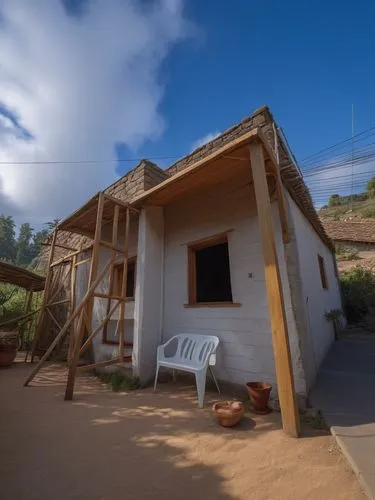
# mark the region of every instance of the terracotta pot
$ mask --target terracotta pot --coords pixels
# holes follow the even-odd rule
[[[0,367],[3,367],[11,365],[16,357],[17,351],[16,349],[1,349],[0,352]]]
[[[225,427],[232,427],[238,424],[244,415],[244,407],[242,403],[238,401],[222,401],[214,403],[212,408],[213,412],[217,419],[220,424]]]
[[[0,334],[0,367],[4,366],[8,366],[13,363],[17,353],[18,339],[18,334],[13,332],[5,332],[1,331]]]
[[[248,382],[247,385],[248,394],[253,406],[255,413],[260,414],[264,414],[268,413],[272,411],[268,406],[270,395],[272,389],[272,385],[268,383],[264,382]]]

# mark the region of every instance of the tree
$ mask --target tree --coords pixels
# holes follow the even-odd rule
[[[341,205],[341,200],[340,195],[336,194],[332,194],[329,198],[328,202],[328,206],[331,207]]]
[[[12,216],[6,216],[2,214],[0,216],[0,259],[12,262],[16,261],[15,260],[17,251],[16,247],[15,232],[15,223]]]
[[[30,263],[31,259],[31,250],[32,252],[31,246],[33,231],[29,223],[23,223],[20,228],[19,235],[17,241],[17,247],[16,264],[20,266],[26,266]]]
[[[47,226],[48,230],[48,232],[53,232],[54,230],[60,222],[61,220],[61,218],[56,218],[44,224],[45,225]]]
[[[370,199],[374,199],[375,197],[375,176],[368,181],[367,186],[367,192],[368,196]]]
[[[33,237],[31,246],[30,251],[30,261],[32,262],[39,254],[41,252],[42,242],[47,239],[48,235],[50,234],[48,230],[49,229],[42,229],[34,234]]]

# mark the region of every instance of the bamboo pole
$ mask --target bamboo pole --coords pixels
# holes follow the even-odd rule
[[[252,175],[255,191],[255,196],[259,226],[262,244],[265,269],[265,277],[271,324],[277,383],[282,417],[283,428],[285,433],[294,437],[299,437],[299,418],[294,385],[293,370],[289,343],[288,330],[277,253],[274,232],[272,214],[265,169],[263,147],[260,141],[249,145]]]
[[[123,261],[123,273],[122,280],[121,291],[120,295],[125,298],[127,290],[128,259],[129,240],[130,220],[130,212],[128,207],[126,211],[125,236],[124,240]],[[122,301],[120,305],[120,316],[118,325],[120,330],[119,335],[119,361],[122,362],[124,357],[124,351],[125,323],[124,319],[125,309],[125,301]]]
[[[49,292],[50,287],[53,276],[51,265],[53,261],[55,247],[57,236],[58,231],[56,228],[53,233],[51,245],[48,262],[48,270],[43,294],[41,310],[38,316],[37,326],[35,331],[35,335],[31,352],[31,363],[33,362],[37,345],[41,331],[42,323]]]
[[[104,205],[105,201],[103,193],[99,193],[97,208],[97,213],[95,233],[92,254],[91,264],[88,283],[89,289],[91,291],[92,284],[95,283],[98,271],[99,256],[101,235],[102,229]],[[80,349],[85,330],[83,321],[81,327],[77,329],[77,336],[74,348],[72,359],[70,364],[65,394],[65,400],[71,400],[73,396],[76,372],[80,354]],[[92,329],[92,317],[94,301],[93,293],[96,287],[95,287],[88,296],[85,306],[87,317],[87,324],[88,332],[90,333]],[[110,259],[109,263],[111,267],[114,259]]]
[[[28,385],[39,371],[55,347],[58,343],[63,338],[71,324],[81,311],[94,290],[107,271],[111,263],[110,260],[103,268],[100,273],[92,284],[79,305],[75,309],[71,316],[68,319],[62,329],[54,340],[49,347],[41,359],[24,384],[26,386]]]

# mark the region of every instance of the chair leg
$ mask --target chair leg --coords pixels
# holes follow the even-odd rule
[[[217,381],[211,366],[209,364],[209,369],[211,376],[213,379],[216,386],[217,390],[220,396],[221,394],[221,392]]]
[[[159,365],[157,365],[155,377],[154,388],[154,392],[156,391],[157,383],[159,369]]]
[[[199,408],[203,408],[204,404],[205,389],[206,379],[206,370],[198,372],[195,374],[196,380],[197,389],[198,397],[198,404]]]

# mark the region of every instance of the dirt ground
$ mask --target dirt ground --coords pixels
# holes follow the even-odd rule
[[[170,383],[162,384],[156,394],[149,389],[128,393],[113,393],[90,376],[80,378],[74,402],[63,402],[65,370],[55,365],[44,369],[28,389],[22,385],[30,369],[29,365],[19,363],[0,371],[0,499],[5,500],[79,500],[208,499],[232,500],[237,499],[315,499],[356,500],[365,498],[357,480],[329,435],[306,429],[299,440],[286,437],[280,429],[280,415],[275,413],[264,417],[247,416],[239,428],[231,430],[219,427],[212,417],[209,403],[203,411],[197,408],[193,388]]]

